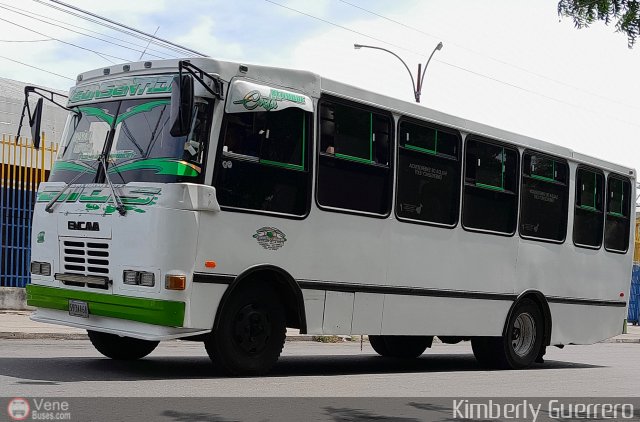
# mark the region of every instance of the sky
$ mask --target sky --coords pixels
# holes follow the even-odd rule
[[[445,46],[435,53],[427,69],[422,94],[422,106],[557,144],[603,159],[640,169],[640,45],[629,50],[625,36],[600,23],[583,30],[575,29],[571,19],[558,17],[556,0],[387,0],[252,0],[234,1],[212,0],[114,0],[108,1],[66,0],[70,4],[171,41],[219,59],[308,70],[326,77],[408,101],[414,101],[410,76],[398,59],[382,51],[352,48],[354,43],[384,47],[401,56],[415,75],[419,63],[424,64],[439,41]],[[0,77],[66,90],[74,84],[76,74],[116,63],[183,55],[55,9],[62,7],[48,0],[0,1]]]

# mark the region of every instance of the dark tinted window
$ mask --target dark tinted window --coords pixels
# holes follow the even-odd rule
[[[573,238],[576,245],[597,248],[602,245],[604,192],[604,178],[603,174],[595,170],[584,168],[578,168],[576,174],[576,196],[574,216]]]
[[[517,215],[518,169],[518,151],[511,147],[474,138],[470,138],[466,143],[465,160],[465,175],[462,219],[464,228],[485,230],[502,233],[511,234],[515,232]]]
[[[309,186],[309,176],[307,160],[309,124],[310,114],[293,107],[278,111],[225,114],[221,135],[222,153],[217,161],[214,184],[217,188],[218,202],[223,206],[296,215],[300,216],[306,214],[308,208]]]
[[[626,252],[629,244],[631,193],[631,185],[628,179],[613,176],[609,176],[607,183],[607,198],[604,241],[606,249],[611,251]]]
[[[568,179],[568,164],[563,160],[559,160],[539,153],[525,152],[523,156],[520,221],[519,231],[522,236],[559,241],[564,241],[566,234],[568,211],[569,184]]]
[[[318,167],[317,195],[318,203],[323,206],[383,215],[389,213],[391,198],[390,148],[391,118],[381,113],[354,105],[333,101],[322,101],[320,107],[320,133],[321,137]]]
[[[460,141],[459,135],[454,132],[440,130],[436,128],[406,121],[401,121],[399,128],[399,142],[398,173],[396,207],[396,214],[401,218],[447,225],[456,225],[458,218],[460,191],[460,161],[459,157]]]

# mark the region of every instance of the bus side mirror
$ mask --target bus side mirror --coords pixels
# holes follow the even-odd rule
[[[43,98],[39,98],[34,109],[33,113],[30,117],[29,122],[31,128],[31,132],[32,140],[35,149],[39,149],[39,146],[41,138],[41,126],[43,103]]]
[[[189,75],[184,75],[181,77],[174,77],[172,85],[170,117],[171,125],[170,134],[175,137],[186,136],[190,130],[194,104],[194,85],[193,78]]]

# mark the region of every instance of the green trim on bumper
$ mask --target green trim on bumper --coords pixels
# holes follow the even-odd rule
[[[150,299],[72,290],[60,288],[55,288],[30,284],[26,286],[27,296],[27,304],[30,306],[68,311],[69,307],[69,300],[78,300],[87,302],[90,315],[122,319],[163,326],[182,327],[184,322],[185,306],[184,302]]]

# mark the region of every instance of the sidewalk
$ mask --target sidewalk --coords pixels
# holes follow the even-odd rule
[[[87,339],[86,331],[81,329],[57,325],[46,324],[33,321],[29,319],[30,311],[0,311],[0,339]],[[604,341],[610,343],[640,343],[640,326],[636,326],[628,325],[628,334],[623,334]],[[300,335],[296,329],[287,329],[287,341],[313,341],[314,336],[308,335]]]

